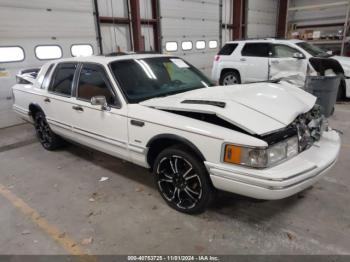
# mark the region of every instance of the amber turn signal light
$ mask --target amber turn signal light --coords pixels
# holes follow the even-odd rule
[[[240,164],[241,162],[241,147],[240,147],[233,145],[226,145],[225,148],[225,154],[224,161],[229,163]]]

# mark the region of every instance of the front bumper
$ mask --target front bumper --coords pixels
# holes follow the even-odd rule
[[[259,199],[269,199],[267,200],[281,199],[297,193],[311,186],[323,176],[335,164],[341,145],[340,137],[336,131],[330,131],[324,133],[320,141],[316,142],[312,147],[293,158],[273,167],[261,170],[242,167],[223,163],[217,164],[206,162],[205,163],[214,187],[218,189]]]

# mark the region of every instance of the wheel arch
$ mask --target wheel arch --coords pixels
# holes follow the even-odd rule
[[[29,114],[32,118],[34,121],[36,113],[41,112],[45,115],[45,114],[41,107],[36,103],[30,103],[29,108]]]
[[[166,148],[170,147],[174,145],[181,145],[185,147],[196,155],[200,160],[205,161],[205,157],[204,156],[201,152],[192,142],[185,138],[177,135],[171,134],[159,134],[150,139],[147,145],[148,150],[147,155],[147,161],[151,169],[153,168],[154,162],[159,153]]]

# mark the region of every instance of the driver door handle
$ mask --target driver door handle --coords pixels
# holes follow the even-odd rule
[[[279,64],[279,61],[275,60],[273,60],[272,59],[271,64]]]
[[[246,58],[241,58],[240,61],[242,61],[242,62],[246,61]]]
[[[45,103],[50,103],[51,101],[47,96],[44,100]]]
[[[77,111],[81,111],[81,112],[85,110],[80,106],[76,105],[75,105],[71,107],[73,108],[73,109]]]

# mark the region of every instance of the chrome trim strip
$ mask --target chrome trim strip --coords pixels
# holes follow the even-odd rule
[[[310,177],[308,177],[302,180],[292,184],[284,186],[270,186],[262,185],[258,183],[244,181],[243,179],[229,177],[225,175],[218,175],[214,174],[214,175],[211,174],[210,176],[214,176],[238,182],[253,186],[257,186],[258,187],[267,189],[272,190],[280,190],[287,189],[312,179],[318,176],[329,169],[335,164],[336,160],[335,160],[325,167],[321,169],[314,175]],[[311,171],[306,171],[309,172]]]
[[[215,165],[208,162],[206,162],[204,163],[208,170],[209,172],[211,168],[212,169],[216,169],[228,172],[237,173],[237,174],[251,177],[263,180],[270,181],[281,182],[286,181],[301,175],[305,173],[309,172],[317,168],[317,166],[315,165],[303,171],[297,173],[285,178],[270,178],[262,177],[258,175],[246,172],[235,170],[231,170],[227,168],[223,168]],[[258,170],[260,169],[256,169],[254,170]]]
[[[103,142],[107,143],[109,142],[119,147],[126,148],[127,146],[127,142],[100,135],[96,133],[90,132],[86,130],[70,126],[61,122],[51,119],[47,119],[49,123],[66,129],[73,132],[92,138],[96,139]]]
[[[74,132],[87,136],[91,137],[94,136],[93,138],[97,139],[104,142],[107,142],[102,139],[108,140],[114,144],[115,145],[126,148],[127,144],[127,142],[119,140],[105,136],[92,132],[80,128],[74,127],[73,128],[73,132]],[[121,145],[119,145],[115,143],[123,144]]]
[[[23,114],[28,114],[29,112],[30,111],[26,109],[19,106],[15,104],[13,104],[12,107],[13,110],[19,112]]]
[[[50,118],[46,117],[46,120],[50,123],[54,125],[56,125],[70,130],[71,132],[72,128],[71,126],[66,124],[59,121],[54,120]]]
[[[144,154],[145,154],[145,153],[148,149],[148,148],[141,146],[133,144],[129,144],[129,150],[130,150],[137,153]]]

